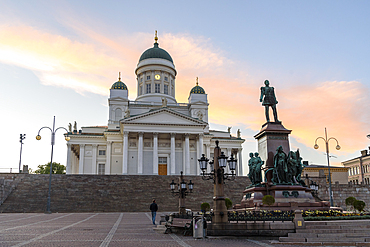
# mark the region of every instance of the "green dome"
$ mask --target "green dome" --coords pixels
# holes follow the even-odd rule
[[[127,90],[127,87],[123,82],[119,80],[120,81],[115,82],[112,86],[111,89],[116,89]]]
[[[197,85],[191,89],[190,94],[205,94],[205,90],[201,87]]]
[[[154,43],[154,47],[152,48],[147,49],[141,56],[139,60],[140,63],[143,60],[151,58],[159,58],[167,60],[173,63],[173,61],[169,53],[163,49],[162,49],[158,47],[158,43]]]

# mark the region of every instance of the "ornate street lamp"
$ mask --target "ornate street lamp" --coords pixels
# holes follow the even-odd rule
[[[329,156],[329,145],[328,145],[330,140],[335,140],[337,144],[336,147],[337,150],[340,150],[341,147],[340,147],[337,139],[333,137],[327,138],[327,131],[325,127],[325,138],[323,137],[318,137],[315,141],[314,149],[318,149],[319,147],[317,143],[317,140],[320,139],[324,140],[325,144],[326,144],[326,148],[327,160],[328,165],[329,181],[329,190],[330,202],[330,206],[333,207],[333,199],[332,195],[331,178],[330,165]]]
[[[55,117],[54,115],[53,122],[53,126],[52,130],[50,127],[43,127],[38,131],[38,135],[36,137],[37,140],[41,140],[40,131],[45,128],[49,129],[51,132],[51,147],[52,145],[51,152],[51,156],[49,182],[48,194],[47,203],[47,208],[46,213],[51,213],[50,208],[50,203],[51,185],[52,172],[53,154],[53,147],[55,143],[55,134],[57,130],[62,129],[64,129],[68,134],[68,130],[67,129],[63,127],[57,127],[59,128],[55,129]],[[65,137],[66,142],[70,140],[70,138],[67,134]]]
[[[237,159],[234,158],[232,153],[229,161],[227,156],[225,156],[224,152],[221,152],[220,156],[218,158],[218,169],[216,169],[216,166],[213,170],[213,166],[215,162],[214,160],[210,161],[209,160],[209,159],[205,157],[205,154],[202,154],[202,158],[198,159],[200,166],[200,168],[202,171],[201,175],[203,180],[208,180],[213,179],[215,184],[216,182],[216,177],[219,184],[223,183],[223,180],[234,180],[236,175],[235,171],[237,162]],[[224,170],[226,167],[228,162],[229,166],[230,171],[231,169],[231,173],[225,173]],[[208,162],[210,164],[211,172],[206,174]],[[220,148],[218,146],[219,141],[216,141],[216,148]]]
[[[210,173],[207,173],[207,165],[209,160],[203,153],[201,158],[198,159],[201,171],[202,171],[201,175],[203,180],[208,180],[212,179],[214,182],[214,195],[213,199],[214,203],[214,215],[212,221],[214,223],[226,223],[228,220],[228,218],[223,216],[228,213],[225,205],[224,186],[224,180],[234,180],[236,175],[235,172],[237,160],[233,158],[233,153],[228,161],[228,157],[220,150],[222,149],[218,146],[219,142],[217,139],[216,146],[214,150],[214,160],[209,162],[211,169]],[[231,173],[225,173],[224,169],[226,168],[228,162]]]
[[[319,187],[317,183],[311,180],[310,186],[310,190],[311,189],[313,194],[316,195],[318,194],[318,187]]]
[[[170,184],[170,188],[173,196],[179,195],[179,214],[183,215],[186,214],[185,204],[185,200],[186,196],[188,193],[192,193],[194,184],[193,184],[191,180],[190,181],[188,184],[185,183],[183,176],[183,171],[181,171],[181,173],[178,184],[174,182],[174,179]],[[187,185],[189,190],[188,192],[187,190]],[[177,185],[177,191],[175,191],[176,187]]]

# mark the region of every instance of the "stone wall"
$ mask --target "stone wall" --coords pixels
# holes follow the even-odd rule
[[[157,200],[160,211],[178,211],[178,196],[172,196],[169,186],[172,180],[178,181],[178,176],[127,175],[53,175],[52,179],[51,202],[51,212],[88,212],[147,211],[153,198]],[[0,212],[42,212],[46,211],[49,175],[25,174],[0,174],[0,186],[3,181],[2,190],[11,188],[11,193],[0,207]],[[200,203],[207,202],[213,207],[213,180],[204,180],[199,176],[184,176],[187,183],[191,179],[194,184],[194,192],[188,195],[186,199],[186,207],[195,211],[200,211]],[[332,184],[334,204],[346,210],[345,199],[350,196],[354,196],[358,200],[366,202],[366,209],[370,210],[370,185],[363,185]],[[240,203],[245,188],[251,184],[247,177],[237,177],[234,181],[225,181],[225,196],[231,199],[234,205]],[[329,202],[329,187],[324,178],[313,178],[319,185],[318,197]],[[3,195],[4,191],[0,191],[0,195]]]
[[[57,175],[52,175],[51,208],[51,212],[93,212],[142,211],[149,211],[149,205],[154,197],[157,201],[160,211],[178,211],[178,196],[172,196],[169,186],[172,180],[178,181],[178,176],[127,175]],[[22,174],[23,179],[0,207],[0,212],[45,212],[47,203],[48,183],[49,175],[26,174]],[[209,202],[212,208],[213,202],[213,180],[204,180],[199,176],[184,176],[187,183],[191,179],[194,184],[194,192],[188,195],[186,199],[186,207],[195,211],[200,211],[200,203]],[[243,195],[243,191],[250,183],[248,177],[236,177],[235,181],[225,181],[225,196],[231,199],[233,203],[240,203]],[[20,174],[13,174],[16,178]]]
[[[364,201],[366,205],[365,210],[370,210],[370,185],[367,184],[363,185],[344,184],[340,184],[337,182],[334,184],[332,184],[333,200],[334,206],[342,207],[345,210],[351,210],[345,204],[345,199],[351,196],[356,198],[358,200]],[[322,177],[313,179],[315,181],[319,184],[318,197],[323,200],[330,201],[329,196],[329,185],[326,181],[326,178],[320,178]]]

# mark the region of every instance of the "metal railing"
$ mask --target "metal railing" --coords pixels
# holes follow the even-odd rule
[[[0,173],[18,173],[20,172],[18,167],[16,168],[0,168]]]

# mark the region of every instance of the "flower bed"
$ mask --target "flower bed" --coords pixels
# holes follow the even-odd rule
[[[370,214],[366,213],[357,213],[349,212],[345,213],[338,210],[321,211],[319,210],[312,211],[308,210],[303,212],[302,215],[305,221],[317,221],[338,220],[355,220],[366,219],[370,219]]]

